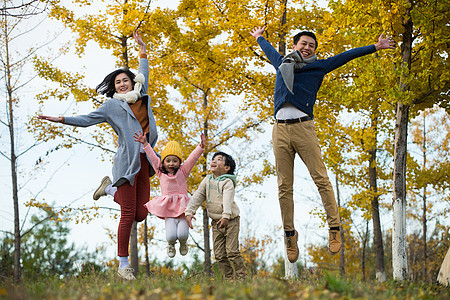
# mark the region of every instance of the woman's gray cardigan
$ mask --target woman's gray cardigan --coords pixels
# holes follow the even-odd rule
[[[86,127],[100,123],[107,122],[114,130],[118,136],[118,142],[119,146],[115,155],[112,171],[113,179],[113,186],[120,186],[128,180],[132,186],[136,175],[140,169],[140,151],[141,143],[134,141],[133,134],[142,130],[141,125],[134,115],[127,102],[112,98],[106,101],[96,110],[86,115],[82,115],[64,118],[64,124],[82,127]],[[156,125],[151,106],[151,99],[147,94],[149,75],[149,67],[147,58],[141,58],[139,61],[139,73],[143,74],[145,78],[145,82],[141,90],[142,97],[141,101],[146,101],[147,105],[149,124],[149,132],[147,135],[147,140],[153,149],[157,140],[157,132]],[[154,172],[150,161],[150,176],[153,176]]]

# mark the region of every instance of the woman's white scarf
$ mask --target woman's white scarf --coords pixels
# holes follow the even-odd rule
[[[132,91],[125,93],[127,94],[122,94],[114,93],[113,98],[120,100],[125,101],[130,104],[134,103],[140,98],[141,94],[140,92],[143,84],[145,82],[145,78],[143,74],[139,73],[135,76],[134,81],[135,83],[134,88]]]

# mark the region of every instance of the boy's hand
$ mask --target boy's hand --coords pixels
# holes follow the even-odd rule
[[[188,224],[188,226],[192,229],[193,229],[192,220],[192,219],[196,220],[196,218],[192,215],[188,215],[187,217],[186,215],[186,220]]]
[[[266,27],[264,26],[260,27],[256,27],[249,33],[256,39],[261,36],[264,32]]]
[[[206,138],[204,134],[202,132],[201,137],[201,141],[200,145],[203,150],[205,149],[206,145]]]
[[[229,220],[226,218],[221,218],[217,223],[218,228],[226,228],[228,226]]]
[[[144,136],[140,130],[139,129],[139,133],[134,133],[134,135],[133,136],[135,141],[142,143],[144,147],[146,147],[148,143],[146,139],[145,134]]]

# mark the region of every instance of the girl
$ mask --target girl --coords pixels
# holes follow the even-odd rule
[[[115,155],[112,171],[113,177],[112,185],[117,188],[114,199],[121,206],[121,213],[118,231],[118,246],[119,266],[118,275],[123,278],[129,280],[135,279],[134,270],[129,267],[128,256],[129,240],[132,225],[134,221],[139,222],[144,220],[148,213],[144,205],[148,200],[150,190],[149,177],[154,175],[154,171],[141,146],[132,140],[133,133],[142,130],[147,133],[144,139],[152,145],[156,145],[157,137],[156,123],[151,108],[151,99],[147,94],[149,70],[145,44],[142,40],[138,32],[134,32],[133,36],[140,47],[139,74],[135,76],[129,69],[119,69],[106,76],[96,89],[98,93],[110,97],[98,109],[86,115],[66,117],[37,116],[41,119],[76,126],[86,127],[104,122],[109,123],[118,136],[118,142],[119,146]]]
[[[160,180],[161,192],[162,195],[154,198],[145,205],[150,212],[160,218],[165,219],[166,235],[166,239],[168,243],[167,254],[171,259],[176,255],[175,245],[177,238],[180,242],[179,251],[182,256],[186,255],[188,251],[186,243],[189,232],[189,228],[184,213],[184,211],[187,206],[189,199],[187,192],[187,177],[195,164],[203,152],[205,145],[205,137],[202,133],[200,143],[182,165],[182,160],[181,149],[178,143],[174,141],[170,141],[165,147],[161,154],[161,160],[155,153],[152,148],[140,131],[134,135],[135,140],[143,144],[144,148],[154,167],[156,174]]]

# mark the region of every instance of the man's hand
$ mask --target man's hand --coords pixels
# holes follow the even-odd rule
[[[249,33],[256,39],[261,36],[264,32],[266,27],[264,26],[260,27],[256,27]]]
[[[225,218],[221,218],[217,223],[218,228],[226,228],[228,226],[229,220]]]
[[[375,44],[376,50],[387,49],[394,49],[396,45],[395,41],[391,38],[393,37],[384,38],[384,36],[382,33],[379,37],[378,42]]]
[[[187,217],[186,215],[186,220],[188,224],[188,226],[192,229],[193,229],[192,220],[192,219],[196,220],[196,218],[192,215],[188,215]]]

